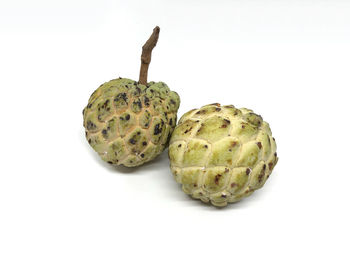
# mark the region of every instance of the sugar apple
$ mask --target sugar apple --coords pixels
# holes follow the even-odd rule
[[[210,202],[215,206],[225,206],[229,203],[238,201],[262,187],[272,171],[277,162],[276,144],[268,124],[262,118],[251,110],[244,108],[238,109],[231,105],[225,106],[215,103],[188,112],[182,116],[171,137],[169,148],[169,154],[171,170],[177,182],[181,184],[184,192],[204,202]]]
[[[152,160],[162,152],[167,146],[172,132],[176,124],[177,118],[177,112],[180,101],[179,97],[177,93],[169,90],[168,86],[162,82],[147,82],[147,72],[151,57],[151,52],[157,42],[159,33],[159,27],[156,27],[148,41],[144,44],[141,59],[141,64],[140,77],[138,82],[130,79],[120,78],[112,80],[101,85],[98,89],[94,91],[83,111],[83,115],[86,138],[91,146],[101,157],[105,161],[114,165],[123,165],[129,167],[139,166],[144,163]]]

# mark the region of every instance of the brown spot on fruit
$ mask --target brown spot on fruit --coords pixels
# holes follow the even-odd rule
[[[184,133],[186,134],[187,133],[192,130],[193,127],[188,128],[190,129],[186,129]]]
[[[154,131],[154,135],[157,135],[161,133],[162,131],[162,126],[161,128],[159,123],[155,125]]]
[[[216,110],[217,112],[221,111],[221,108],[215,108],[215,112]]]
[[[217,184],[218,186],[220,178],[222,175],[221,174],[217,174],[215,177],[214,181],[216,185]]]
[[[150,106],[149,99],[148,97],[144,97],[144,102],[145,106],[148,106],[146,107]]]
[[[89,130],[96,129],[96,126],[92,121],[88,120],[87,123],[87,129]]]
[[[206,112],[206,110],[200,110],[196,112],[196,115],[203,114],[207,113]]]
[[[246,175],[249,175],[251,173],[251,169],[249,168],[247,168],[246,171]]]
[[[235,183],[231,183],[231,188],[235,187],[236,186],[238,185]]]
[[[117,95],[114,100],[116,102],[123,100],[126,104],[127,106],[127,99],[128,101],[127,96],[127,94],[125,93],[121,93]]]
[[[273,168],[273,163],[271,161],[268,165],[270,170],[274,169]]]
[[[265,163],[258,177],[258,182],[261,183],[265,174],[266,165]]]
[[[257,146],[259,147],[260,150],[262,147],[262,146],[261,142],[257,142]]]
[[[260,173],[262,174],[259,174],[258,179],[259,183],[261,183],[264,175],[264,173]]]
[[[108,107],[107,106],[109,102],[109,99],[107,99],[102,106],[102,108]]]
[[[147,144],[147,142],[145,141],[141,143],[143,144],[141,145],[146,146]]]
[[[208,148],[208,145],[204,145],[205,148]]]
[[[142,108],[142,104],[139,98],[138,100],[137,100],[133,102],[134,106],[138,108],[140,111]]]
[[[227,196],[227,195],[223,193],[221,196],[221,197],[226,198]]]

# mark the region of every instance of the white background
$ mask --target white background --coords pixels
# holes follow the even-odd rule
[[[350,1],[331,0],[281,1],[179,1],[94,1],[84,0],[47,1],[41,0],[26,1],[0,0],[0,140],[0,262],[278,262],[349,262],[350,227],[349,202],[350,175],[349,171],[350,37]],[[278,147],[279,162],[265,187],[244,200],[221,210],[186,197],[172,177],[166,152],[153,162],[136,169],[115,169],[101,161],[85,140],[81,113],[90,95],[101,83],[120,76],[138,79],[141,47],[156,24],[161,27],[160,39],[154,51],[148,80],[163,81],[182,96],[179,117],[188,110],[213,102],[251,108],[269,122]]]

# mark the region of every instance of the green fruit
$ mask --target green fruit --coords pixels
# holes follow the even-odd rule
[[[176,124],[177,116],[177,112],[180,101],[179,97],[176,92],[170,91],[168,87],[165,83],[161,82],[155,83],[150,81],[146,86],[129,79],[119,78],[105,83],[98,88],[91,96],[88,103],[83,112],[86,137],[89,143],[92,147],[101,157],[106,162],[117,165],[122,165],[130,167],[137,166],[152,160],[162,152],[167,146],[172,132]]]
[[[181,184],[184,192],[204,202],[210,202],[216,206],[225,206],[229,203],[236,202],[249,195],[263,186],[277,162],[276,144],[268,124],[261,117],[250,110],[244,108],[238,109],[233,106],[220,106],[220,104],[211,104],[188,112],[182,116],[171,137],[169,148],[169,155],[171,166],[171,170],[177,182]]]
[[[86,138],[92,147],[100,156],[105,161],[114,165],[123,165],[129,167],[139,166],[144,163],[152,160],[162,152],[168,145],[171,134],[176,124],[177,116],[177,112],[180,103],[180,99],[177,93],[169,90],[168,86],[162,82],[147,82],[147,75],[152,51],[158,40],[160,30],[159,27],[155,27],[152,34],[142,48],[140,75],[138,82],[124,78],[115,79],[101,85],[91,96],[86,107],[84,108],[83,113]]]

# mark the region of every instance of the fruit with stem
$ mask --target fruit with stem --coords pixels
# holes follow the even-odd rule
[[[142,48],[141,63],[139,81],[135,81],[127,78],[117,78],[103,84],[93,92],[86,106],[83,111],[83,115],[86,138],[91,147],[97,152],[104,161],[114,165],[123,165],[129,167],[139,166],[154,159],[168,146],[169,140],[177,121],[177,112],[180,103],[180,99],[177,93],[170,90],[164,82],[147,82],[148,69],[151,61],[152,50],[156,46],[161,28],[155,27],[152,34]]]

